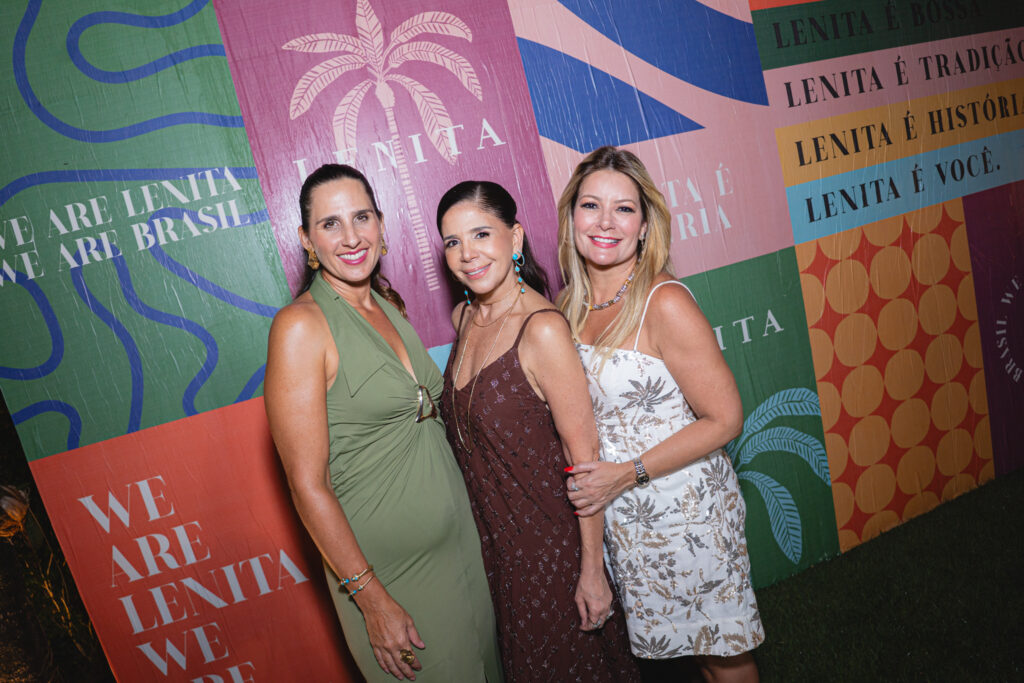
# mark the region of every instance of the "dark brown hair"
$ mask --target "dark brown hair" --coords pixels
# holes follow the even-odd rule
[[[450,209],[459,203],[468,202],[496,217],[510,229],[518,222],[516,202],[507,190],[499,184],[488,181],[464,181],[449,189],[442,197],[439,202],[436,219],[437,227],[440,233],[443,218]],[[522,252],[524,259],[520,274],[526,284],[546,297],[550,296],[547,275],[533,256],[524,229],[523,233]]]
[[[338,164],[325,164],[309,175],[304,182],[300,192],[299,200],[303,231],[308,235],[312,196],[313,191],[321,185],[335,180],[348,179],[358,180],[363,186],[379,220],[382,216],[373,190],[365,176],[359,171],[351,166]],[[370,280],[371,288],[397,308],[403,316],[407,317],[406,307],[402,298],[391,286],[389,281],[381,273],[381,267],[379,259],[371,274]],[[307,263],[299,293],[300,294],[308,290],[316,273]]]

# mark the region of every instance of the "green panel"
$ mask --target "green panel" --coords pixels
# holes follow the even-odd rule
[[[755,587],[766,586],[839,552],[825,446],[803,301],[794,249],[788,249],[700,274],[684,278],[716,332],[726,360],[734,372],[744,406],[745,420],[744,433],[727,448],[739,475],[747,509],[747,537]]]
[[[998,0],[879,0],[867,3],[862,0],[824,0],[753,12],[753,22],[762,65],[765,70],[872,51],[1015,27],[1024,25],[1024,2]],[[1010,47],[1005,43],[993,46],[1002,62],[1008,46],[1013,49],[1008,61],[1017,60],[1018,47],[1015,41]]]
[[[180,8],[98,0],[65,3],[21,1],[0,5],[0,48],[10,57],[3,66],[5,135],[0,143],[0,224],[2,228],[0,314],[5,322],[0,359],[0,386],[30,461],[259,395],[271,315],[290,298],[240,115],[212,4],[195,3],[162,18],[152,13]],[[68,217],[78,203],[86,220]],[[132,22],[146,26],[124,25],[112,11]],[[182,221],[187,209],[195,229]],[[145,185],[154,200],[146,207]]]

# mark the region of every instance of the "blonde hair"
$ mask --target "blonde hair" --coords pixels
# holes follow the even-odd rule
[[[671,235],[671,217],[663,195],[655,185],[644,165],[635,154],[608,145],[593,151],[578,164],[559,200],[558,258],[562,278],[566,285],[557,299],[557,305],[569,322],[574,339],[578,341],[589,314],[588,304],[593,301],[593,289],[582,257],[575,248],[573,211],[583,180],[596,171],[611,170],[628,175],[637,186],[643,219],[647,224],[646,238],[639,249],[632,282],[619,304],[620,309],[614,321],[594,342],[600,369],[614,350],[620,347],[639,325],[648,294],[657,276],[664,271],[670,271],[669,254]]]

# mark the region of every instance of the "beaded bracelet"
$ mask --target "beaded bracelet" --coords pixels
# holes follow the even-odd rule
[[[362,590],[375,578],[375,574],[372,574],[362,585],[358,585],[356,589],[348,592],[348,596],[351,598],[354,598],[356,594]]]
[[[373,565],[371,564],[361,572],[352,576],[353,577],[339,579],[339,585],[338,587],[339,591],[346,587],[350,583],[356,582],[366,574],[373,571]]]

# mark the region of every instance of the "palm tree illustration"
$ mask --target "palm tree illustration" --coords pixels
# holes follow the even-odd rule
[[[761,496],[768,512],[771,531],[778,547],[793,564],[798,564],[802,557],[802,520],[797,504],[789,490],[774,478],[753,468],[753,461],[759,454],[786,453],[798,456],[827,487],[831,485],[825,446],[816,436],[787,426],[768,426],[778,420],[803,416],[820,416],[820,404],[817,394],[804,387],[794,387],[779,391],[766,399],[745,420],[742,434],[727,445],[725,449],[732,459],[740,480],[750,482]]]
[[[356,36],[333,33],[313,33],[290,40],[281,47],[286,50],[316,53],[342,53],[316,65],[305,73],[295,86],[289,105],[290,120],[306,112],[316,97],[330,84],[347,72],[365,68],[369,76],[346,92],[335,107],[332,123],[337,150],[355,148],[358,117],[366,95],[372,89],[384,112],[399,177],[407,203],[417,249],[429,290],[440,289],[440,283],[420,204],[413,190],[409,168],[395,116],[396,98],[392,85],[398,85],[408,93],[418,112],[428,139],[443,158],[454,165],[455,157],[446,138],[453,124],[447,108],[435,93],[413,78],[396,72],[403,65],[410,62],[426,62],[442,67],[454,75],[465,89],[481,101],[483,96],[481,84],[471,63],[458,53],[434,42],[413,39],[425,34],[454,37],[472,41],[472,33],[467,24],[453,14],[437,11],[424,12],[410,17],[391,32],[389,41],[385,44],[382,26],[368,0],[356,0]]]

